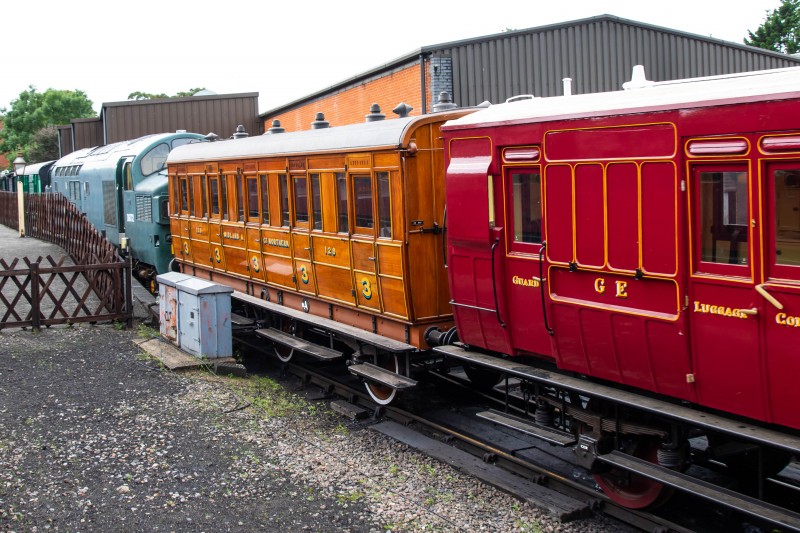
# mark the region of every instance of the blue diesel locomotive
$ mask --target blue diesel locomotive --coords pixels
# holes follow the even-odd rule
[[[154,290],[156,274],[168,271],[172,256],[168,202],[167,175],[165,164],[169,152],[176,147],[204,139],[204,135],[180,132],[148,135],[136,139],[73,152],[55,162],[51,170],[52,192],[63,194],[82,211],[96,228],[104,232],[109,240],[131,254],[137,276]]]

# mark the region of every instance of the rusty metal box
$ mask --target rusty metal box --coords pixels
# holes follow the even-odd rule
[[[178,313],[178,298],[177,283],[189,278],[189,275],[177,272],[170,272],[156,276],[159,288],[159,311],[160,335],[174,344],[179,346]]]

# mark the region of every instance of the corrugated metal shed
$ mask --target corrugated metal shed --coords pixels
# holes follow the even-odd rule
[[[243,125],[247,134],[256,135],[261,134],[258,116],[258,92],[236,94],[216,95],[104,103],[101,114],[105,124],[105,144],[136,138],[143,135],[180,130],[198,133],[206,133],[213,132],[224,138],[230,136],[236,129],[238,125]]]
[[[262,113],[261,119],[268,123],[274,117],[309,106],[329,96],[357,87],[369,91],[371,82],[395,70],[424,60],[420,83],[424,106],[414,113],[430,112],[440,90],[447,90],[459,106],[474,106],[486,100],[496,104],[516,95],[554,96],[563,94],[563,78],[571,78],[573,94],[619,90],[630,77],[634,65],[644,65],[648,80],[661,81],[789,67],[800,65],[800,58],[713,38],[620,18],[612,15],[600,16],[423,47],[375,68],[349,78],[339,83]]]
[[[742,72],[800,65],[800,59],[744,45],[641,23],[607,15],[426,47],[422,49],[425,55],[452,57],[453,81],[453,99],[461,105],[475,105],[485,100],[497,103],[515,95],[553,96],[563,94],[562,78],[571,77],[574,94],[619,90],[624,82],[630,80],[633,65],[645,65],[648,80],[659,81]]]
[[[98,146],[103,144],[103,121],[99,118],[89,118],[85,119],[75,119],[71,120],[73,140],[76,147],[91,147]]]

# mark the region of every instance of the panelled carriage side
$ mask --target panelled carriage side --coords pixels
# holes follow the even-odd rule
[[[642,507],[661,500],[671,476],[665,469],[684,469],[692,458],[708,457],[729,467],[729,472],[774,474],[800,451],[800,393],[796,383],[800,370],[800,129],[800,69],[779,70],[644,85],[629,91],[520,101],[496,105],[443,126],[447,150],[448,258],[455,321],[463,344],[435,350],[483,369],[484,378],[506,373],[527,381],[542,412],[561,412],[561,428],[582,435],[576,451],[610,497],[627,506]],[[658,465],[633,467],[645,476],[631,476],[629,454]],[[674,399],[727,414],[718,416],[677,405]],[[688,445],[688,436],[705,438],[708,448],[699,452]],[[593,382],[624,385],[624,391]],[[556,367],[563,373],[542,372]]]
[[[278,355],[286,361],[297,350],[322,358],[348,355],[357,364],[349,368],[368,380],[368,392],[380,403],[389,403],[398,389],[413,384],[409,378],[409,356],[428,348],[424,334],[431,327],[450,329],[453,323],[443,257],[444,191],[444,163],[439,127],[445,121],[467,113],[461,110],[416,117],[407,117],[305,131],[270,133],[261,136],[181,147],[169,154],[169,169],[173,242],[176,260],[184,273],[219,281],[235,288],[234,297],[255,307],[270,327],[258,331],[280,347]],[[329,337],[314,338],[319,329],[327,330]],[[377,370],[381,367],[392,371],[386,375]]]

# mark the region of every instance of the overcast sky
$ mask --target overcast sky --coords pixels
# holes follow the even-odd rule
[[[84,90],[98,111],[103,102],[124,101],[132,91],[172,94],[201,86],[218,93],[258,92],[260,113],[322,89],[425,46],[498,33],[508,29],[523,29],[605,14],[739,43],[762,23],[767,11],[778,7],[781,0],[674,0],[663,2],[648,0],[492,0],[488,2],[439,0],[389,2],[385,0],[235,0],[208,2],[203,0],[131,0],[126,2],[83,0],[9,0],[3,4],[4,74],[0,83],[0,108],[5,107],[31,84],[41,93],[47,89]]]

